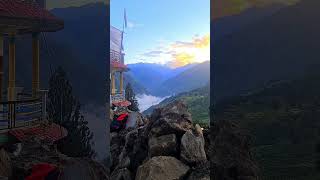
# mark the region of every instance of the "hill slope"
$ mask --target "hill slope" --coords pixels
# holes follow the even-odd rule
[[[312,66],[318,63],[318,43],[320,39],[320,27],[319,23],[315,23],[320,16],[318,9],[320,2],[316,0],[304,0],[295,5],[283,8],[272,15],[264,18],[220,39],[214,40],[214,61],[213,72],[215,72],[215,93],[216,99],[220,100],[225,97],[239,94],[253,88],[258,87],[271,80],[289,80],[301,76],[308,66]]]
[[[157,105],[152,106],[145,111],[143,113],[147,115],[150,115],[155,108],[163,107],[164,106],[176,100],[182,100],[186,103],[189,108],[190,112],[191,112],[193,121],[202,125],[203,126],[207,126],[209,122],[209,105],[210,103],[209,98],[210,88],[208,84],[206,86],[187,92],[181,93],[175,96],[170,97],[164,100],[160,103]]]
[[[157,91],[155,93],[156,95],[161,96],[165,96],[175,94],[182,92],[187,92],[204,86],[209,82],[210,76],[210,63],[211,62],[207,61],[206,62],[200,63],[188,69],[169,79],[160,84],[161,85],[157,87]]]
[[[225,119],[237,122],[243,129],[248,130],[252,136],[254,141],[256,158],[259,160],[262,171],[262,176],[270,178],[286,178],[293,177],[297,179],[316,179],[319,175],[315,168],[315,162],[318,156],[315,151],[315,145],[319,142],[318,133],[320,127],[317,119],[320,115],[320,106],[319,102],[320,96],[320,75],[309,75],[301,79],[287,82],[273,83],[263,89],[247,95],[230,98],[220,102],[216,105],[215,112],[216,120]],[[306,174],[310,175],[307,178]]]

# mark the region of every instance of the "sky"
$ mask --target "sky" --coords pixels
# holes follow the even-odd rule
[[[201,62],[210,60],[210,0],[149,0],[110,0],[111,25],[121,30],[124,19],[124,9],[126,9],[127,21],[128,22],[124,37],[125,61],[128,64],[143,62],[163,64],[173,68],[196,62]]]

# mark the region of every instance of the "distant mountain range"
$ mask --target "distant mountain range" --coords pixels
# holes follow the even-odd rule
[[[316,23],[320,16],[320,12],[317,7],[320,7],[320,1],[314,0],[304,0],[295,5],[286,7],[274,13],[246,26],[235,32],[213,40],[214,64],[213,68],[214,75],[215,99],[218,101],[226,97],[240,94],[245,92],[249,89],[253,89],[259,87],[272,80],[287,80],[294,79],[303,75],[308,68],[318,64],[320,33],[320,24]]]
[[[129,64],[130,71],[126,74],[134,79],[141,87],[145,87],[146,90],[152,95],[159,95],[164,96],[168,95],[168,93],[158,89],[163,86],[163,83],[177,76],[182,73],[191,69],[197,66],[198,64],[196,63],[176,68],[171,68],[167,66],[162,65],[153,63],[137,63],[135,64]]]

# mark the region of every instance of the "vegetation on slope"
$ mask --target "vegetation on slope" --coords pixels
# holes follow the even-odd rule
[[[287,82],[275,83],[257,92],[252,93],[248,95],[231,98],[221,102],[216,105],[216,119],[225,119],[237,122],[242,128],[248,130],[253,138],[255,146],[254,150],[256,157],[260,164],[262,176],[271,179],[278,178],[311,179],[315,179],[319,178],[319,173],[316,169],[316,159],[317,155],[315,146],[319,141],[319,134],[320,125],[317,118],[320,116],[320,75],[311,74],[299,80]]]
[[[210,100],[209,95],[210,89],[209,84],[204,87],[193,90],[189,92],[186,92],[178,94],[178,95],[167,98],[157,105],[154,105],[142,113],[147,114],[151,114],[154,108],[162,107],[176,100],[182,100],[186,103],[189,108],[191,115],[192,113],[192,118],[194,122],[199,124],[203,127],[208,125],[209,123],[209,106]]]

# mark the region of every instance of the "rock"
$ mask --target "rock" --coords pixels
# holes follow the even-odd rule
[[[234,123],[229,121],[223,120],[215,121],[215,125],[210,129],[211,137],[211,144],[209,149],[209,153],[211,164],[211,171],[215,173],[213,173],[215,179],[240,179],[240,177],[247,179],[257,179],[259,170],[257,164],[253,158],[250,149],[250,137],[244,132]]]
[[[180,120],[180,119],[184,119],[189,121],[192,122],[191,114],[189,113],[187,105],[182,101],[180,100],[178,100],[171,103],[161,109],[160,114],[160,116],[165,117],[169,119]]]
[[[142,165],[138,168],[135,180],[176,180],[181,179],[185,177],[189,169],[189,167],[180,161],[173,157],[167,156],[156,156],[151,159]]]
[[[119,132],[120,133],[114,132],[112,132],[111,135],[110,145],[111,163],[111,170],[115,169],[119,162],[119,157],[122,150],[125,145],[126,141],[126,137],[130,129],[124,129]]]
[[[121,151],[120,155],[119,156],[119,165],[118,163],[119,168],[122,168],[137,169],[139,165],[141,165],[143,161],[147,158],[148,152],[148,142],[146,138],[144,136],[144,129],[135,129],[127,133],[125,140],[125,144]]]
[[[10,177],[12,172],[12,167],[11,160],[7,152],[3,149],[1,149],[0,152],[0,176],[6,177]]]
[[[257,180],[257,178],[252,176],[239,176],[238,179],[241,180]]]
[[[179,100],[171,103],[163,107],[155,109],[151,115],[149,124],[150,128],[150,132],[149,136],[160,136],[170,134],[175,134],[180,137],[187,131],[193,128],[192,123],[191,115],[188,111],[187,106],[183,103],[184,102]]]
[[[202,163],[197,166],[192,168],[191,172],[187,179],[188,180],[210,180],[210,163],[211,162],[207,161],[203,163]]]
[[[180,146],[181,151],[180,156],[183,161],[191,165],[193,165],[197,163],[203,162],[207,160],[206,155],[204,148],[204,138],[201,130],[201,132],[200,133],[198,129],[198,132],[195,134],[199,134],[198,135],[197,137],[192,131],[188,131],[182,136],[181,141],[181,148]]]
[[[210,180],[210,174],[203,174],[196,172],[192,172],[188,178],[186,179],[189,180]]]
[[[111,176],[110,180],[129,180],[133,179],[131,177],[131,172],[126,168],[122,169],[117,169],[114,171],[113,172],[111,175]]]
[[[165,135],[158,137],[151,137],[149,140],[149,155],[150,157],[157,156],[163,156],[174,155],[176,152],[177,141],[176,136],[175,134],[168,134],[170,135]]]
[[[137,127],[141,127],[141,126],[145,125],[145,121],[143,115],[140,113],[138,113],[137,118]]]
[[[61,169],[61,175],[58,180],[89,180],[87,179],[94,180],[108,180],[110,179],[110,175],[108,170],[101,164],[97,162],[87,158],[73,158],[68,161],[68,162],[64,163]]]

